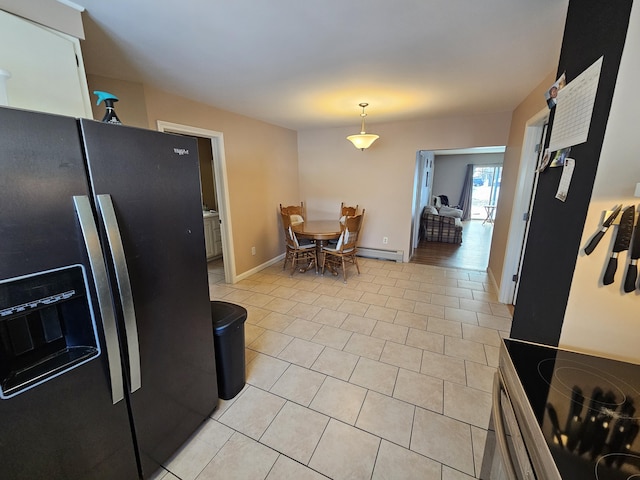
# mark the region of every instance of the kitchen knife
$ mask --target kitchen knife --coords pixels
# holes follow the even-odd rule
[[[640,257],[640,220],[635,227],[634,232],[631,250],[631,261],[627,268],[624,286],[624,291],[628,293],[636,289],[637,267],[637,262]]]
[[[588,408],[585,413],[585,417],[580,430],[580,442],[578,448],[578,454],[580,455],[592,449],[594,437],[597,427],[597,418],[602,404],[602,400],[604,396],[604,392],[601,388],[596,386],[593,390]]]
[[[635,413],[635,408],[631,400],[627,399],[623,404],[618,415],[616,415],[616,420],[613,426],[611,436],[608,443],[608,448],[610,452],[622,453],[627,443],[627,439],[634,423],[636,421],[633,417]],[[610,455],[605,457],[605,462],[608,466],[612,465],[617,456],[615,455]]]
[[[623,211],[614,244],[613,250],[603,277],[603,284],[606,285],[613,283],[616,270],[617,270],[617,259],[619,252],[626,250],[629,248],[635,220],[635,208],[633,205],[628,207]]]
[[[586,255],[589,255],[595,248],[611,224],[615,219],[619,213],[621,209],[622,205],[617,205],[612,212],[606,219],[603,223],[601,228],[591,240],[584,250]]]
[[[609,390],[603,397],[600,412],[598,413],[590,452],[591,458],[595,460],[603,452],[608,435],[609,437],[611,423],[617,404],[615,394]]]
[[[552,425],[552,435],[555,439],[556,443],[561,447],[564,447],[562,436],[562,432],[560,429],[557,412],[554,407],[551,403],[547,403],[546,407],[548,415]]]
[[[570,451],[574,451],[579,442],[582,419],[580,416],[585,399],[579,386],[573,386],[570,408],[566,423],[565,432],[567,436],[566,448]]]

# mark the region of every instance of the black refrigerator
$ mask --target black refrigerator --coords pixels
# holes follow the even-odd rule
[[[4,479],[133,479],[150,477],[216,408],[218,399],[206,260],[196,139],[136,128],[0,107],[0,477]]]

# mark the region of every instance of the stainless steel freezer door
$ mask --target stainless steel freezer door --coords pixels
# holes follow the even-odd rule
[[[138,471],[126,404],[123,400],[113,406],[103,333],[92,273],[79,221],[74,206],[73,196],[89,194],[76,119],[0,107],[0,236],[0,281],[41,272],[54,271],[72,265],[82,265],[86,274],[102,352],[98,357],[8,399],[0,399],[0,446],[0,477],[14,479],[35,479],[137,478]]]
[[[194,138],[85,120],[81,121],[90,180],[101,213],[107,213],[101,224],[102,237],[110,239],[113,276],[122,280],[120,303],[123,307],[119,318],[121,330],[135,328],[139,354],[139,389],[129,387],[132,412],[144,474],[150,473],[176,450],[210,414],[217,404],[217,391],[212,327],[211,323],[197,148]],[[127,273],[119,270],[124,262]],[[135,317],[135,327],[131,326],[131,317]],[[132,367],[133,376],[135,384],[136,369]]]

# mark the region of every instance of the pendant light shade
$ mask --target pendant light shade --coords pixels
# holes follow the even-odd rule
[[[360,134],[356,134],[348,136],[347,139],[352,142],[355,147],[363,150],[370,147],[379,137],[378,135],[374,134],[367,134],[365,130],[365,120],[366,114],[364,110],[368,105],[368,103],[360,103],[359,106],[362,107],[362,112],[360,115],[362,118],[361,126],[361,130]]]

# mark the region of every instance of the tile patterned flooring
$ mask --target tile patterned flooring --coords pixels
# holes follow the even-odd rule
[[[210,298],[243,305],[248,311],[245,329],[247,384],[240,394],[230,401],[222,401],[210,418],[154,478],[160,480],[257,479],[386,479],[459,480],[475,478],[479,473],[490,414],[492,377],[497,365],[499,339],[508,335],[512,317],[506,305],[499,304],[485,272],[360,258],[361,276],[351,266],[347,285],[339,277],[316,275],[312,271],[290,277],[280,262],[234,285],[225,284],[219,261],[209,264]]]

